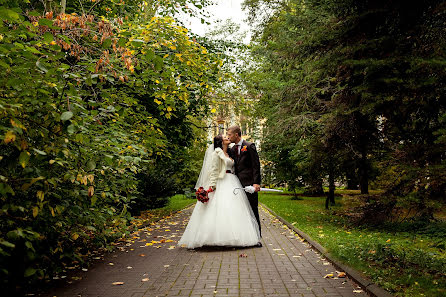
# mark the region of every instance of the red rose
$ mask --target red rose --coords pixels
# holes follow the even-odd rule
[[[247,150],[247,146],[243,146],[241,149],[241,152],[246,152]]]

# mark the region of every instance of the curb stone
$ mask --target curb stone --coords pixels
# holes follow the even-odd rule
[[[316,250],[320,253],[337,268],[343,271],[352,279],[356,282],[368,293],[373,296],[378,297],[393,297],[393,295],[388,292],[371,281],[363,277],[361,273],[350,267],[345,265],[334,259],[334,258],[325,248],[315,241],[307,234],[300,230],[278,215],[272,210],[262,203],[258,203],[267,210],[280,221],[303,238]]]

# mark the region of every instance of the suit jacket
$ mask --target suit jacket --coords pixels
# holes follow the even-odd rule
[[[244,187],[249,185],[258,184],[260,185],[261,181],[260,168],[260,163],[258,154],[254,143],[248,142],[243,140],[240,150],[240,154],[237,158],[237,146],[235,145],[231,148],[230,152],[230,156],[234,159],[235,163],[234,167],[235,169],[235,173],[238,177],[241,183]]]
[[[209,179],[209,186],[216,186],[217,180],[218,179],[222,179],[226,173],[226,166],[224,158],[225,158],[225,154],[221,148],[216,148],[213,153],[211,171]]]

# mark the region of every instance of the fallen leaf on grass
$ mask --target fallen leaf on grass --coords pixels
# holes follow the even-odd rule
[[[249,256],[245,253],[241,253],[243,254],[240,254],[240,257],[244,258]]]
[[[112,285],[122,285],[125,283],[123,282],[113,282]]]
[[[145,278],[140,281],[145,282],[149,281],[149,278]]]

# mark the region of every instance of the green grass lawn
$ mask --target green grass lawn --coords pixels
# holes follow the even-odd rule
[[[401,223],[372,228],[363,226],[355,226],[345,217],[335,214],[336,210],[340,210],[353,203],[348,198],[336,197],[337,205],[327,212],[324,208],[326,197],[302,197],[298,200],[294,200],[293,196],[267,193],[260,193],[259,200],[289,222],[312,237],[328,250],[335,257],[344,263],[362,272],[376,283],[398,296],[446,296],[446,222],[440,222],[427,224],[413,223]]]
[[[182,194],[178,194],[169,198],[169,201],[167,205],[161,208],[154,209],[143,211],[139,217],[138,215],[138,224],[144,224],[149,223],[157,220],[163,217],[168,216],[188,206],[196,203],[195,197],[188,197]]]

